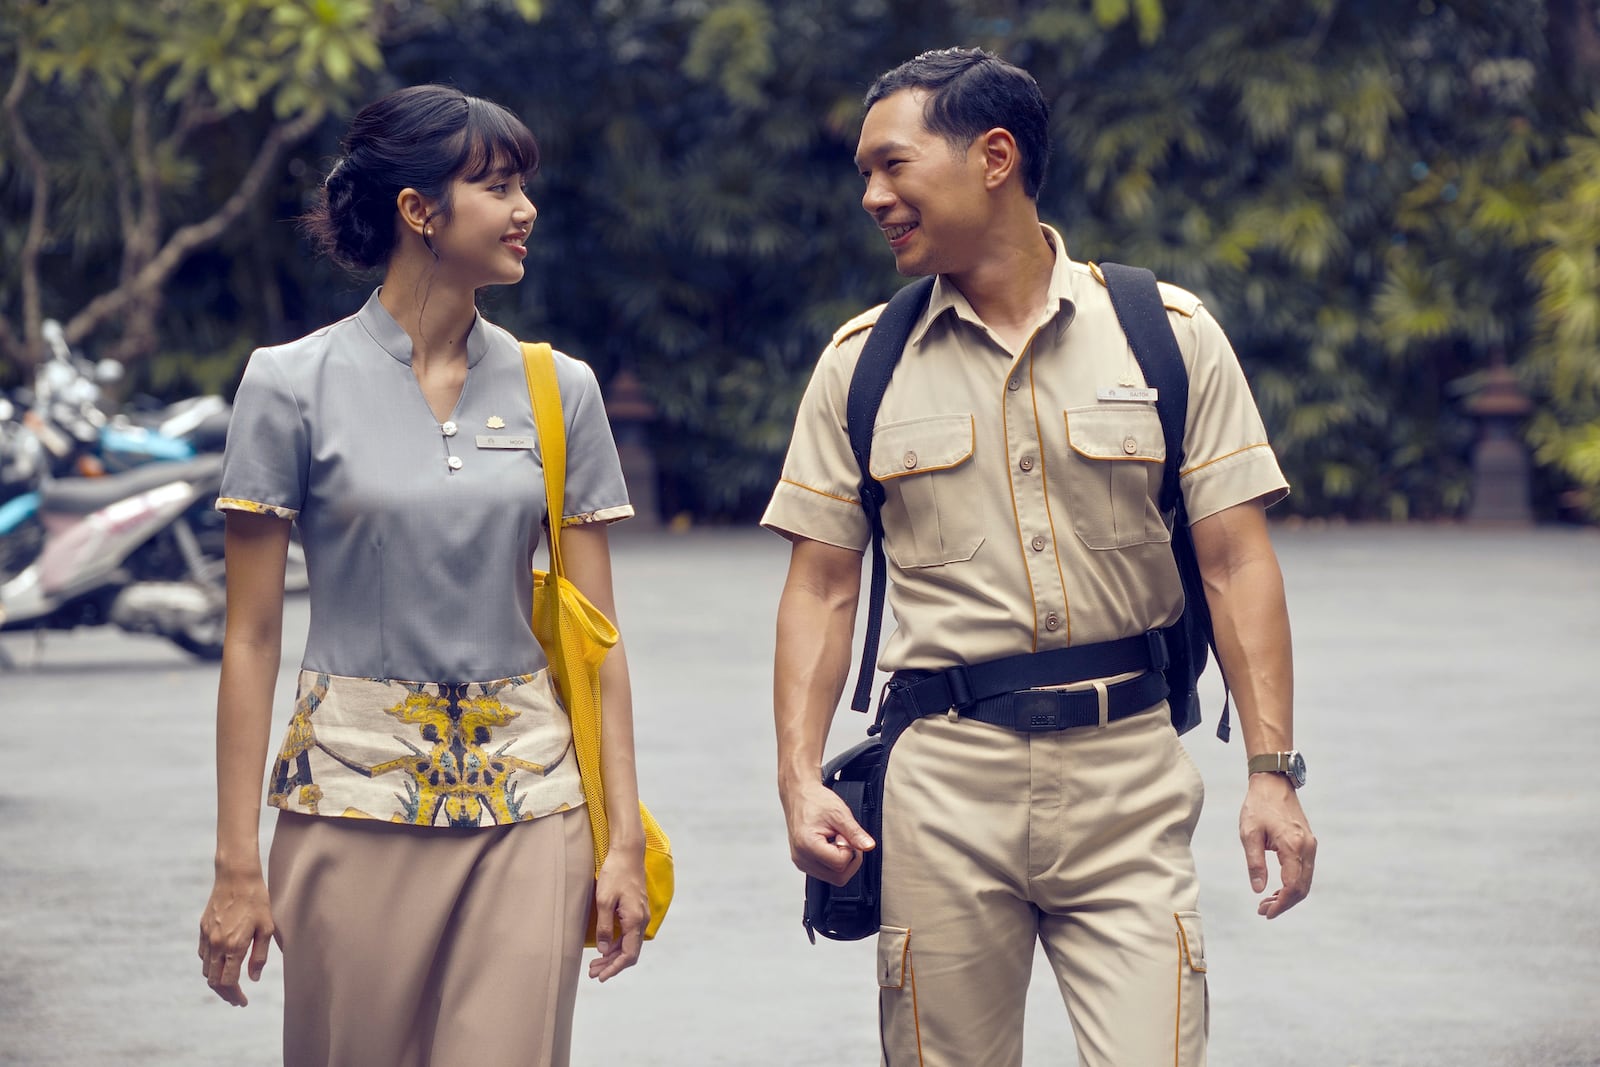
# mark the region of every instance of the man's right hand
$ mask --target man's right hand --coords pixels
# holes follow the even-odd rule
[[[818,781],[798,785],[782,791],[782,798],[788,829],[792,863],[802,872],[836,886],[843,886],[855,873],[863,860],[863,853],[875,847],[873,838],[863,830],[837,795]]]

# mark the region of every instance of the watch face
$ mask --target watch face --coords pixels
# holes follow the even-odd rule
[[[1296,750],[1290,753],[1286,773],[1290,780],[1297,789],[1303,787],[1306,781],[1306,767],[1304,759],[1300,752]]]

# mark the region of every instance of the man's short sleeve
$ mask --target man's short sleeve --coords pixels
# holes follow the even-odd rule
[[[307,488],[309,453],[305,422],[282,363],[283,351],[263,348],[252,354],[236,395],[228,430],[222,479],[217,510],[255,512],[293,520],[303,507]]]
[[[845,417],[850,378],[866,337],[864,329],[825,349],[814,370],[798,410],[794,431],[780,479],[761,521],[762,526],[793,538],[803,538],[862,552],[870,542],[870,530],[859,498],[860,472],[850,448]]]
[[[610,523],[631,517],[635,513],[629,499],[619,457],[596,377],[592,369],[582,361],[556,353],[556,363],[567,437],[567,450],[562,525],[569,526],[598,522]]]
[[[1188,405],[1181,487],[1191,523],[1235,505],[1260,498],[1269,506],[1287,495],[1288,485],[1281,472],[1239,361],[1220,326],[1204,307],[1197,305],[1192,316],[1171,316],[1182,346],[1190,356]]]

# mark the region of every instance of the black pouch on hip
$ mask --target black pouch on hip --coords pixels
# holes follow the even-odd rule
[[[879,931],[883,856],[882,825],[884,783],[890,747],[881,736],[872,736],[829,761],[823,768],[823,783],[845,802],[855,820],[874,839],[875,847],[865,853],[860,867],[844,886],[834,886],[810,875],[806,876],[803,924],[813,944],[817,935],[837,941],[855,941],[874,935]]]

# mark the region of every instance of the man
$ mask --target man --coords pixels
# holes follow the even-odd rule
[[[781,795],[794,863],[804,872],[843,885],[872,847],[885,850],[878,972],[884,1062],[969,1067],[1019,1064],[1025,992],[1036,938],[1042,942],[1064,993],[1083,1064],[1101,1067],[1204,1063],[1206,1030],[1205,955],[1190,842],[1204,788],[1175,734],[1165,700],[1149,700],[1149,666],[1051,679],[1045,687],[1094,692],[1095,724],[1031,733],[996,724],[986,707],[907,707],[898,687],[946,668],[1135,638],[1175,621],[1183,595],[1157,498],[1165,453],[1159,418],[1119,324],[1097,270],[1070,260],[1060,234],[1039,222],[1036,203],[1048,156],[1048,108],[1031,76],[983,51],[954,49],[923,54],[880,78],[870,91],[856,161],[866,185],[862,205],[881,229],[902,275],[939,275],[877,414],[869,467],[888,492],[882,509],[896,627],[879,664],[895,674],[885,735],[898,735],[887,770],[882,843],[872,841],[819,778],[826,735],[850,665],[863,550],[870,542],[844,416],[850,376],[880,307],[844,324],[822,355],[801,407],[784,473],[762,522],[792,540],[792,558],[779,610],[774,692]],[[1251,773],[1239,825],[1253,890],[1267,889],[1266,850],[1277,852],[1283,886],[1260,901],[1259,913],[1273,919],[1306,896],[1316,847],[1295,792],[1304,768],[1293,753],[1290,638],[1282,582],[1263,511],[1288,491],[1241,372],[1224,334],[1192,294],[1161,287],[1191,380],[1182,489],[1248,757],[1296,773]]]

